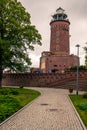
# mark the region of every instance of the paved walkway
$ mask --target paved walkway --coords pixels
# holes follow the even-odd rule
[[[5,123],[0,126],[0,130],[86,130],[82,127],[81,123],[78,118],[73,108],[67,95],[68,94],[68,90],[55,89],[49,88],[32,88],[38,90],[43,94],[40,97],[35,100],[34,101],[34,102],[29,105],[24,109],[14,116],[9,120]]]

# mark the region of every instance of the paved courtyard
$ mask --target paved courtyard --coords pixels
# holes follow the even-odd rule
[[[49,88],[33,88],[31,89],[35,89],[41,92],[41,96],[39,97],[21,111],[17,114],[4,123],[0,126],[0,130],[86,130],[82,125],[82,124],[79,119],[69,99],[68,94],[68,90],[57,89]]]

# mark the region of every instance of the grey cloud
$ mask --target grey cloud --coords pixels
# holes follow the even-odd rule
[[[76,15],[79,17],[83,17],[87,18],[87,0],[83,0],[81,1],[77,0],[73,0],[67,3],[69,4],[68,7],[70,11],[71,9],[71,15],[72,13],[74,17],[74,14],[76,17]],[[79,15],[80,16],[78,16],[78,15]]]
[[[81,44],[82,47],[84,42],[85,44],[87,38],[86,33],[87,35],[87,6],[87,0],[19,0],[24,6],[26,9],[31,15],[31,23],[34,24],[41,34],[43,41],[42,39],[43,45],[41,47],[39,46],[34,47],[36,48],[34,52],[32,53],[35,55],[41,55],[41,52],[45,50],[49,50],[50,42],[50,26],[49,24],[51,20],[51,15],[55,12],[57,8],[61,6],[65,11],[68,15],[68,17],[71,23],[70,28],[70,33],[71,37],[70,44],[72,49],[71,50],[73,53],[75,49],[75,44],[77,43]],[[82,54],[84,54],[84,52],[82,48],[80,52]],[[83,58],[81,58],[81,62],[83,62]]]

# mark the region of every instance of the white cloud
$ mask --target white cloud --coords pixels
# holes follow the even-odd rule
[[[39,63],[40,55],[36,55],[32,53],[30,53],[29,56],[32,60],[32,65],[30,66],[35,67],[37,67],[38,66],[39,68]]]

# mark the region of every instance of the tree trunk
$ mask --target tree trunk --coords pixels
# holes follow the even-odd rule
[[[0,87],[2,87],[2,79],[3,75],[2,62],[2,49],[0,49]]]
[[[0,65],[0,89],[2,86],[2,81],[3,75],[3,71]]]
[[[2,87],[2,83],[3,73],[3,66],[2,68],[3,64],[2,61],[3,63],[3,57],[2,59],[3,54],[3,50],[1,44],[0,46],[0,89]],[[2,39],[3,41],[4,37],[4,30],[5,32],[3,21],[4,21],[3,16],[3,8],[0,13],[1,13],[1,23],[0,36],[1,34],[0,39]]]

